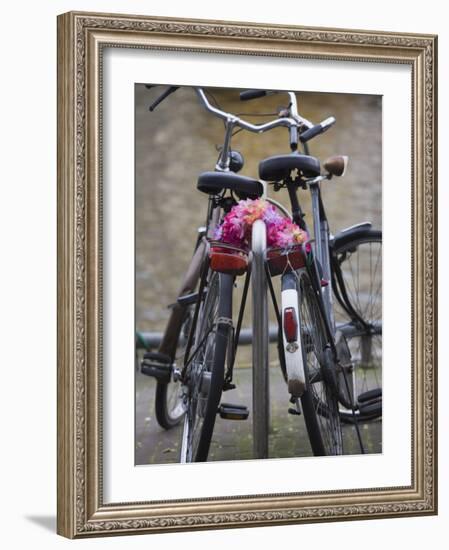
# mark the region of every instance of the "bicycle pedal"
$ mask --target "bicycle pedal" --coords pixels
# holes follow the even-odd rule
[[[288,413],[294,415],[301,416],[301,411],[296,409],[297,408],[289,407],[288,409]]]
[[[369,401],[380,399],[382,398],[382,389],[380,388],[375,388],[377,389],[370,390],[360,394],[358,397],[358,401],[359,403],[363,403]]]
[[[150,352],[145,354],[141,365],[141,370],[142,374],[156,378],[158,382],[165,383],[169,383],[171,378],[172,368],[169,357],[156,352]]]
[[[361,415],[368,416],[382,416],[382,399],[378,400],[374,400],[359,405],[359,410]]]
[[[246,420],[249,415],[249,411],[246,406],[222,403],[218,409],[218,413],[220,417],[224,419],[235,420]]]

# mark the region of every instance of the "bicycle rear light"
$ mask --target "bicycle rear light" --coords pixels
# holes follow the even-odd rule
[[[248,264],[248,255],[243,251],[234,248],[216,247],[212,247],[210,251],[210,265],[211,269],[218,272],[236,275],[241,275],[246,272]]]
[[[283,316],[283,322],[284,332],[285,338],[288,343],[296,342],[298,338],[298,322],[296,312],[293,307],[289,307],[284,309]]]

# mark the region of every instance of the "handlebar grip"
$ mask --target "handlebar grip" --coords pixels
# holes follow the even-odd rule
[[[324,132],[328,130],[336,121],[334,117],[329,117],[329,118],[314,126],[310,128],[301,134],[299,139],[303,143],[305,143],[311,139]]]
[[[240,99],[241,101],[245,101],[258,98],[263,97],[267,95],[267,91],[265,90],[257,90],[251,89],[253,90],[246,90],[240,93]]]
[[[302,133],[299,138],[302,143],[305,143],[311,139],[318,135],[322,132],[322,129],[321,124],[318,124]]]

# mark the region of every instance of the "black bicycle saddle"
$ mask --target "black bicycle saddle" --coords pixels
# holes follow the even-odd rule
[[[225,189],[229,189],[235,192],[240,199],[253,198],[259,198],[263,193],[263,186],[261,182],[252,178],[236,174],[232,172],[227,172],[209,171],[201,174],[198,179],[197,188],[202,192],[213,195],[218,195]]]
[[[292,170],[297,169],[304,177],[315,177],[320,175],[320,163],[318,159],[314,157],[297,153],[278,155],[269,157],[263,160],[259,164],[259,175],[261,179],[265,181],[278,182],[283,180],[289,177]]]

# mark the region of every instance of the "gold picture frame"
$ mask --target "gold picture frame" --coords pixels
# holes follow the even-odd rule
[[[437,513],[437,403],[436,399],[437,293],[437,203],[436,178],[437,36],[427,35],[348,30],[107,14],[69,12],[58,17],[58,509],[57,532],[69,538],[110,535],[287,524],[309,522],[425,515]],[[413,222],[412,279],[412,446],[411,461],[412,481],[411,486],[367,489],[150,502],[104,504],[103,499],[102,459],[102,253],[101,246],[102,202],[101,123],[102,51],[105,46],[119,48],[139,48],[334,60],[407,64],[412,70],[412,218]]]

